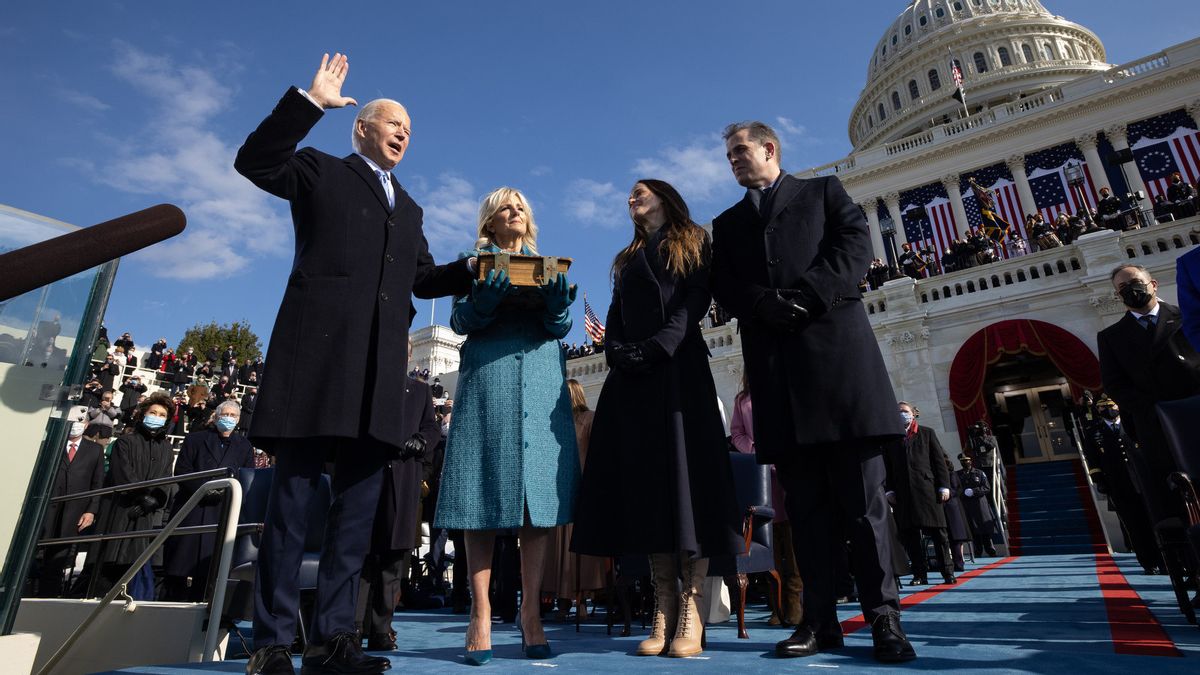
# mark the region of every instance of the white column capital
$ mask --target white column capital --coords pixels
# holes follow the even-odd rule
[[[1025,156],[1019,154],[1017,155],[1013,155],[1007,158],[1005,162],[1010,171],[1015,174],[1018,173],[1025,174]]]
[[[899,210],[899,199],[900,197],[898,192],[890,192],[883,195],[882,197],[886,205],[889,210]]]
[[[940,180],[943,185],[947,190],[948,193],[952,194],[956,190],[961,193],[961,179],[959,174],[948,174],[941,177]]]
[[[1115,149],[1121,149],[1128,147],[1127,132],[1126,124],[1114,124],[1105,128],[1104,132],[1106,136]]]
[[[1097,137],[1095,133],[1087,133],[1079,135],[1074,138],[1074,142],[1078,148],[1082,151],[1094,150],[1097,146]]]
[[[1193,121],[1200,123],[1200,99],[1192,101],[1185,106],[1186,112],[1192,117]]]

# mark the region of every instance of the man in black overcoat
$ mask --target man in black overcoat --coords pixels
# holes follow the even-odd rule
[[[942,504],[950,499],[950,476],[943,450],[934,431],[918,424],[919,410],[907,402],[900,402],[899,407],[906,429],[905,438],[889,445],[885,453],[885,462],[887,470],[886,496],[894,508],[894,517],[912,569],[912,585],[928,584],[928,561],[921,533],[928,534],[932,539],[945,584],[952,584],[956,582],[953,572],[954,563],[948,542],[946,517]]]
[[[425,455],[432,452],[441,439],[441,430],[435,416],[430,386],[412,378],[404,377],[404,431],[410,434],[401,453],[388,463],[374,523],[370,552],[363,573],[363,583],[360,589],[360,605],[366,608],[363,631],[368,640],[368,649],[391,650],[396,648],[395,635],[390,626],[400,590],[406,561],[412,549],[417,548],[422,483],[426,472]]]
[[[997,555],[992,539],[995,528],[995,515],[992,508],[990,495],[992,489],[987,476],[982,470],[974,466],[972,458],[965,454],[960,454],[958,458],[962,468],[957,472],[962,490],[960,497],[967,515],[972,534],[974,550],[976,557]]]
[[[900,436],[896,398],[857,287],[871,260],[872,248],[865,218],[835,177],[800,180],[781,171],[779,137],[764,123],[731,124],[725,131],[727,156],[738,183],[748,189],[745,198],[714,219],[713,293],[719,304],[739,319],[745,368],[754,397],[754,431],[758,461],[775,464],[785,492],[804,589],[805,620],[792,637],[776,645],[781,656],[805,656],[843,644],[836,612],[833,551],[838,541],[852,541],[852,564],[864,615],[871,622],[877,660],[898,662],[916,657],[899,623],[899,601],[892,568],[892,542],[888,527],[882,447]]]
[[[1152,517],[1163,517],[1170,512],[1166,476],[1178,469],[1169,451],[1155,408],[1157,402],[1175,400],[1200,394],[1200,356],[1183,334],[1180,309],[1157,298],[1157,283],[1143,266],[1123,263],[1111,273],[1111,282],[1128,310],[1118,322],[1100,331],[1097,338],[1101,376],[1105,392],[1118,404],[1126,431],[1136,443],[1134,463],[1146,474],[1142,478]]]
[[[50,498],[99,489],[104,485],[104,447],[83,437],[87,424],[80,418],[72,422],[66,445],[63,450],[58,468],[54,476]],[[99,509],[100,497],[95,497],[49,504],[43,523],[42,538],[71,537],[89,533]],[[71,546],[55,546],[44,549],[38,592],[39,598],[59,597],[63,592],[63,570],[72,565]]]
[[[256,445],[275,454],[276,464],[257,571],[254,629],[256,651],[247,666],[247,673],[292,673],[288,649],[296,633],[298,594],[295,583],[308,524],[295,516],[306,513],[326,458],[334,462],[333,496],[318,575],[317,604],[303,663],[311,672],[372,672],[389,667],[386,659],[364,656],[353,631],[358,579],[367,550],[386,459],[404,445],[402,398],[393,377],[407,371],[407,330],[413,293],[423,298],[468,293],[475,259],[467,257],[446,266],[435,266],[422,230],[422,211],[390,172],[407,150],[412,125],[402,105],[384,98],[368,103],[356,116],[352,136],[356,153],[340,158],[298,145],[327,110],[357,103],[340,92],[349,67],[344,54],[323,60],[308,91],[291,88],[239,150],[234,167],[261,189],[290,201],[295,233],[295,258],[269,344],[270,359],[259,394],[251,436]]]
[[[1105,394],[1096,403],[1097,418],[1088,422],[1083,435],[1085,455],[1092,480],[1099,492],[1106,495],[1109,509],[1116,512],[1130,548],[1147,574],[1154,574],[1164,567],[1156,541],[1153,528],[1140,491],[1132,478],[1128,464],[1128,453],[1134,444],[1123,427],[1119,406]]]

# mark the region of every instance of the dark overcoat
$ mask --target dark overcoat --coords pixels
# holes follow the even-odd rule
[[[99,489],[104,485],[104,447],[95,442],[81,438],[73,461],[68,461],[66,449],[62,452],[60,462],[54,477],[50,494],[51,498]],[[43,523],[42,537],[72,537],[80,534],[76,526],[83,513],[90,513],[98,517],[101,497],[95,496],[89,498],[49,504]]]
[[[269,450],[276,439],[323,437],[359,438],[365,435],[396,447],[404,444],[402,396],[391,377],[407,371],[407,337],[412,295],[428,298],[469,292],[471,277],[466,259],[436,267],[422,229],[422,210],[392,177],[396,206],[392,209],[377,177],[359,155],[338,158],[310,148],[295,149],[324,113],[292,87],[236,154],[235,168],[262,189],[290,202],[295,234],[295,258],[269,344],[267,364],[250,435],[255,444]]]
[[[950,488],[949,472],[945,464],[944,453],[935,433],[926,427],[919,427],[913,436],[889,444],[884,456],[887,472],[887,489],[895,493],[895,518],[897,526],[901,531],[913,528],[943,528],[947,526],[944,511],[938,497],[938,488]]]
[[[976,533],[988,531],[993,527],[995,518],[990,499],[991,487],[985,473],[976,467],[970,470],[960,469],[957,473],[963,491],[960,495],[972,532]],[[972,494],[968,496],[965,491],[971,488]]]
[[[802,180],[789,175],[781,179],[766,215],[761,215],[749,195],[713,220],[714,245],[712,279],[713,293],[720,305],[739,319],[743,357],[755,405],[754,428],[756,455],[761,463],[775,463],[786,458],[795,446],[815,446],[868,438],[897,439],[897,402],[873,331],[862,303],[858,283],[868,270],[872,249],[864,216],[835,177]],[[770,327],[755,316],[755,303],[775,289],[795,289],[812,316],[809,324],[798,332],[785,334]]]
[[[1154,485],[1149,486],[1152,495],[1166,494],[1165,477],[1176,468],[1166,446],[1166,442],[1155,408],[1157,402],[1181,399],[1200,393],[1200,356],[1183,333],[1180,309],[1160,300],[1157,326],[1152,335],[1128,312],[1116,323],[1100,331],[1097,338],[1101,375],[1105,391],[1119,406],[1124,429],[1143,451],[1153,476]]]
[[[617,346],[651,339],[669,357],[652,367],[649,373],[637,374],[614,368],[607,375],[596,406],[571,547],[577,553],[602,555],[670,553],[684,551],[700,556],[735,553],[740,524],[730,461],[716,392],[708,362],[709,353],[699,325],[711,304],[707,264],[682,279],[670,273],[657,251],[658,236],[630,259],[617,278],[607,318],[606,350],[610,366]]]
[[[224,444],[218,432],[211,428],[204,428],[186,435],[175,463],[174,472],[176,476],[219,468],[254,468],[254,451],[248,439],[240,434],[232,433]],[[195,536],[174,537],[168,541],[165,572],[169,576],[206,578],[217,539],[215,533]],[[219,524],[222,508],[222,495],[218,493],[209,495],[182,520],[181,526]],[[182,506],[207,480],[194,479],[180,483],[174,499],[175,508]]]
[[[972,540],[971,532],[969,528],[966,511],[963,505],[961,494],[962,486],[957,471],[948,471],[950,482],[950,499],[942,504],[947,522],[948,537],[951,542],[966,542]]]
[[[371,551],[376,554],[416,548],[418,544],[417,534],[421,497],[421,486],[426,470],[426,461],[415,459],[392,459],[384,473],[384,482],[373,528]],[[429,384],[405,377],[403,428],[406,439],[418,433],[425,438],[427,456],[431,457],[441,440],[441,429],[436,419]]]
[[[152,433],[139,423],[134,430],[119,437],[114,443],[110,458],[108,486],[118,486],[172,476],[173,451],[164,429]],[[166,507],[174,487],[166,485],[122,492],[106,499],[98,521],[101,535],[160,528],[165,521]],[[151,538],[113,541],[106,543],[99,558],[101,563],[131,564],[145,549]],[[147,493],[160,505],[155,509],[134,518],[130,518],[130,509]],[[163,555],[161,548],[150,560],[153,565],[162,565]]]

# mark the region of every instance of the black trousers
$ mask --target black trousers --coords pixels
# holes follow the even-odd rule
[[[888,507],[883,488],[886,471],[879,442],[850,441],[818,447],[797,448],[790,460],[775,466],[786,494],[786,507],[792,527],[795,552],[803,584],[804,623],[818,633],[841,633],[836,612],[837,588],[837,559],[846,539],[850,541],[850,560],[864,617],[869,621],[890,613],[899,612],[899,601],[892,564],[892,540],[887,521]]]
[[[933,541],[937,560],[943,574],[952,574],[954,562],[949,548],[946,528],[928,527],[912,527],[905,530],[902,535],[903,543],[908,555],[914,577],[923,579],[927,577],[928,571],[928,563],[925,548],[922,543],[922,532],[927,533]]]
[[[306,513],[318,486],[327,455],[336,458],[332,486],[332,503],[328,512],[319,567],[315,606],[310,641],[319,645],[338,632],[354,632],[359,577],[368,549],[389,447],[369,439],[280,439],[275,446],[276,460],[256,573],[254,617],[254,648],[292,644],[296,634],[300,594],[296,583],[308,527]]]
[[[392,621],[396,606],[396,598],[400,594],[403,580],[406,575],[406,563],[410,554],[408,549],[369,555],[366,560],[362,574],[359,605],[363,607],[363,635],[367,637],[374,635],[386,635],[391,629]]]

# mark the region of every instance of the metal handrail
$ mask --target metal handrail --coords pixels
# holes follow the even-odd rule
[[[113,534],[66,537],[44,539],[37,542],[37,546],[63,546],[96,542],[137,539],[157,536],[161,529],[139,530]],[[207,525],[186,526],[177,528],[170,536],[186,536],[218,533],[221,524],[209,524]],[[237,534],[262,533],[263,523],[248,523],[237,525]]]
[[[224,518],[223,539],[218,566],[218,579],[227,578],[230,570],[237,527],[237,516],[240,512],[242,496],[241,484],[235,479],[226,477],[206,482],[179,508],[170,520],[118,580],[92,611],[55,652],[39,671],[37,675],[48,675],[99,615],[101,611],[119,595],[126,595],[126,585],[151,558],[179,526],[183,519],[210,493],[225,489],[229,490],[229,507]],[[219,619],[224,609],[225,593],[215,593],[210,606],[202,662],[211,661],[216,648],[220,625]]]
[[[50,499],[49,503],[58,503],[132,490],[159,486],[193,480],[212,478],[227,478],[233,476],[234,469],[223,467],[208,470],[131,483],[96,489],[84,492],[72,493]]]

